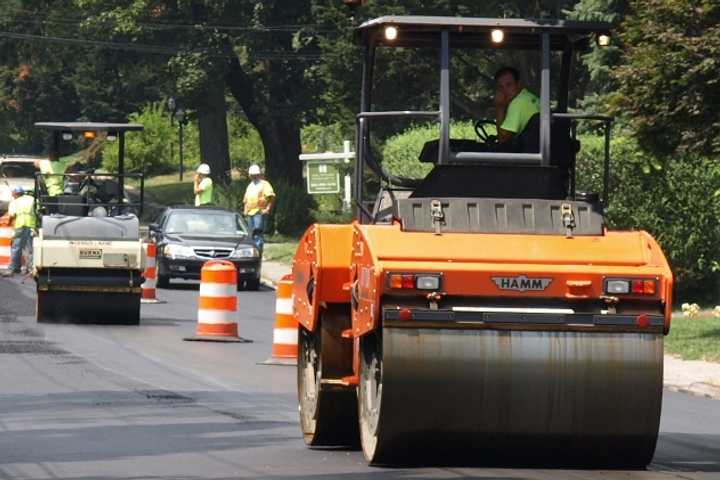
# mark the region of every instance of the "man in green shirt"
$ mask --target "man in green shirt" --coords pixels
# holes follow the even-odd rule
[[[34,198],[30,194],[26,195],[22,187],[16,187],[13,191],[13,200],[9,203],[8,214],[13,224],[14,230],[14,235],[11,248],[11,262],[9,270],[2,275],[5,276],[11,276],[12,274],[20,272],[22,252],[26,247],[28,251],[27,266],[28,271],[32,264],[33,247],[32,240],[36,226],[35,205]]]
[[[195,206],[207,205],[212,203],[213,186],[212,179],[209,177],[210,173],[210,168],[208,165],[203,163],[197,169],[194,181]]]
[[[503,67],[495,73],[496,91],[495,101],[496,113],[496,123],[499,143],[504,143],[523,132],[531,118],[540,111],[538,97],[521,86],[519,72],[511,67]]]
[[[77,162],[79,158],[73,157],[67,157],[60,159],[57,151],[50,150],[48,154],[48,159],[41,160],[35,162],[35,166],[40,170],[46,187],[48,196],[53,197],[63,194],[64,188],[64,178],[63,176],[70,165]]]

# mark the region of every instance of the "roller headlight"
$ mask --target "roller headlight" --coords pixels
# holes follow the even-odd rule
[[[231,258],[254,258],[259,256],[259,253],[256,247],[237,247],[234,251]]]
[[[172,259],[187,258],[191,258],[195,257],[194,251],[191,247],[175,244],[169,244],[164,247],[163,252],[165,256]]]

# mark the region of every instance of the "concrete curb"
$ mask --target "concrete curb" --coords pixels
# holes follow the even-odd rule
[[[266,277],[261,277],[261,285],[262,285],[269,288],[273,290],[276,290],[276,283],[274,282],[270,279]]]
[[[688,385],[681,385],[665,384],[664,386],[671,391],[676,392],[690,394],[696,396],[717,400],[720,400],[720,387],[718,386],[703,382],[696,382]]]

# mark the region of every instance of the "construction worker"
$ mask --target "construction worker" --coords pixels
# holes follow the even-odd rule
[[[27,269],[29,271],[32,264],[33,248],[32,239],[36,228],[35,201],[33,196],[29,194],[26,195],[23,188],[18,186],[13,189],[13,199],[9,204],[8,213],[14,228],[14,235],[11,248],[11,262],[9,270],[3,273],[3,276],[10,276],[21,271],[21,260],[23,249],[28,248]]]
[[[532,117],[540,111],[538,97],[522,86],[519,72],[511,67],[503,67],[495,73],[496,91],[495,99],[496,115],[496,124],[498,135],[498,142],[503,143],[522,133]]]
[[[212,179],[209,177],[210,173],[210,166],[204,163],[197,168],[194,181],[195,206],[207,205],[212,203],[213,185]]]
[[[75,157],[68,157],[60,159],[57,151],[52,149],[48,153],[48,159],[44,159],[39,161],[35,161],[35,167],[39,169],[44,181],[47,191],[48,197],[54,197],[63,194],[64,190],[64,175],[67,169],[71,164],[76,163],[79,159]]]
[[[273,188],[270,183],[262,178],[260,167],[254,164],[249,167],[248,174],[251,180],[246,189],[243,201],[244,203],[244,212],[255,243],[259,251],[262,251],[264,244],[264,237],[263,237],[265,222],[265,218],[269,213],[272,208],[275,198],[275,194]]]

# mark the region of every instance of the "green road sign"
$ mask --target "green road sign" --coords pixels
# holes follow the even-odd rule
[[[339,193],[340,189],[340,177],[337,165],[332,163],[318,162],[308,162],[307,167],[307,186],[309,194],[322,194]]]

